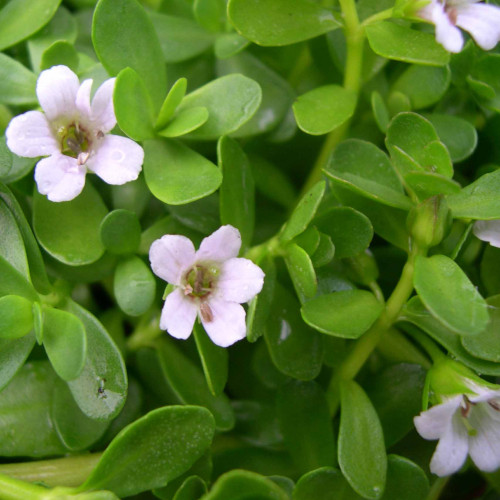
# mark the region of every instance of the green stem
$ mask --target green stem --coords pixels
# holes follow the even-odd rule
[[[393,9],[391,6],[391,8],[381,11],[369,17],[362,22],[362,26],[365,27],[390,18],[393,16]]]
[[[441,477],[436,479],[433,483],[427,496],[426,500],[438,500],[441,494],[444,490],[449,481],[452,476],[448,476],[446,477]]]
[[[440,350],[428,336],[421,332],[416,329],[409,329],[405,331],[420,344],[425,350],[429,355],[434,362],[436,362],[445,358],[446,358],[445,354]]]
[[[126,346],[129,351],[135,351],[142,347],[152,346],[157,337],[158,337],[163,333],[159,326],[159,318],[157,313],[153,315],[145,318],[139,322],[131,336],[127,338]]]
[[[84,455],[68,457],[56,459],[24,463],[4,464],[0,465],[0,498],[4,500],[4,480],[7,476],[14,484],[32,486],[29,490],[35,492],[35,488],[40,488],[39,486],[29,484],[33,482],[39,482],[51,487],[60,486],[74,487],[79,486],[85,481],[101,457],[102,453],[93,453]],[[23,497],[9,497],[5,499],[16,498],[23,500],[27,500],[30,498],[40,498],[36,497],[21,496]],[[45,488],[40,489],[46,492]]]
[[[332,417],[336,412],[340,401],[340,385],[342,381],[351,380],[356,376],[388,330],[397,319],[402,308],[410,297],[413,290],[413,277],[415,261],[418,256],[424,253],[415,246],[414,246],[403,269],[400,279],[393,292],[387,302],[384,310],[379,318],[375,323],[356,343],[350,353],[340,366],[338,370],[334,373],[327,391],[327,398]]]
[[[44,494],[48,491],[46,488],[29,483],[0,474],[0,498],[3,500],[41,500]]]
[[[344,88],[358,94],[361,86],[361,77],[363,57],[363,48],[365,36],[364,30],[359,21],[354,0],[340,0],[340,4],[344,21],[344,28],[347,52],[344,79]],[[329,156],[334,147],[346,137],[350,124],[350,119],[342,125],[327,135],[316,161],[303,188],[299,199],[315,184],[321,179],[323,169],[326,165]]]

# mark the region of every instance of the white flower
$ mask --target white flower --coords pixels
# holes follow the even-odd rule
[[[237,257],[241,244],[241,236],[237,229],[229,225],[225,225],[203,240],[197,252],[194,248],[193,243],[186,237],[178,235],[166,235],[153,243],[150,249],[151,266],[156,275],[176,287],[167,297],[160,318],[160,327],[176,338],[187,339],[190,335],[198,315],[207,333],[215,344],[226,347],[246,336],[245,311],[241,304],[247,302],[262,290],[264,274],[260,268],[248,259]]]
[[[417,16],[430,22],[436,26],[436,39],[449,52],[457,53],[461,51],[463,46],[463,37],[457,26],[469,32],[479,46],[485,50],[489,50],[495,47],[500,40],[500,8],[482,3],[478,3],[479,0],[432,0],[429,4],[417,11]]]
[[[30,111],[16,117],[10,123],[6,131],[7,145],[11,151],[20,156],[27,157],[49,156],[36,163],[35,178],[40,193],[48,195],[49,200],[59,202],[72,200],[83,190],[87,170],[93,172],[109,184],[122,184],[136,179],[140,173],[144,155],[142,148],[129,138],[113,135],[106,135],[116,124],[112,98],[115,79],[109,79],[100,86],[90,103],[91,79],[86,80],[80,85],[78,78],[67,66],[55,66],[40,73],[36,88],[37,97],[44,112]]]
[[[473,228],[473,232],[476,237],[483,241],[489,242],[492,246],[500,248],[500,219],[495,220],[475,221]]]
[[[469,454],[477,467],[486,472],[492,472],[500,467],[500,390],[494,390],[465,379],[464,383],[470,393],[446,397],[441,404],[436,405],[413,419],[417,430],[422,437],[429,440],[440,439],[430,464],[430,471],[439,476],[447,476],[457,471],[461,468]]]

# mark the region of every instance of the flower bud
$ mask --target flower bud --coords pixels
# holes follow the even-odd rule
[[[412,208],[407,219],[407,224],[412,240],[421,248],[430,248],[440,243],[448,231],[451,225],[451,215],[443,195],[437,195],[423,201],[417,206]]]

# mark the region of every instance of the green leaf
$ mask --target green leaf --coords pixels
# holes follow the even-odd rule
[[[65,311],[47,307],[43,312],[43,343],[48,357],[55,371],[62,379],[67,381],[75,379],[81,374],[86,360],[87,342],[85,328],[81,321],[74,315]]]
[[[166,126],[174,114],[177,107],[181,102],[185,95],[187,84],[186,78],[180,78],[171,87],[163,103],[154,128],[160,129]]]
[[[303,196],[295,208],[283,229],[280,236],[280,240],[284,243],[290,241],[304,231],[314,217],[324,193],[326,185],[324,181],[319,181]]]
[[[488,295],[493,295],[500,294],[500,248],[497,248],[490,245],[487,245],[483,253],[480,265],[480,277]]]
[[[317,290],[317,280],[311,259],[305,250],[296,244],[294,243],[289,243],[286,248],[285,262],[299,299],[303,302],[308,298],[315,297]]]
[[[418,31],[390,22],[381,22],[381,23],[370,25],[366,27],[366,33],[371,49],[380,56],[409,63],[413,63],[436,66],[445,66],[449,61],[450,55],[441,45],[437,43],[433,34]]]
[[[451,74],[448,67],[433,67],[417,65],[412,65],[401,74],[392,87],[392,91],[400,92],[407,96],[410,100],[412,109],[419,109],[426,108],[436,103],[441,99],[448,88],[451,78]]]
[[[222,172],[223,178],[219,194],[220,208],[220,218],[221,224],[229,224],[239,229],[242,239],[242,248],[246,249],[250,244],[252,239],[255,220],[255,187],[252,173],[247,155],[236,141],[228,137],[223,137],[219,140],[217,149],[218,155],[218,162]]]
[[[158,12],[150,12],[149,15],[158,36],[164,61],[168,63],[175,63],[187,60],[201,54],[209,49],[213,43],[215,38],[214,34],[208,32],[202,28],[193,20],[170,15],[166,15]]]
[[[14,339],[22,337],[28,334],[33,328],[33,322],[32,301],[20,296],[12,295],[6,295],[0,298],[0,338],[5,339]]]
[[[77,23],[75,19],[69,11],[64,6],[60,6],[48,24],[41,30],[27,40],[27,46],[32,67],[35,72],[39,72],[43,53],[52,45],[56,42],[61,41],[65,41],[74,44],[77,38]]]
[[[33,302],[39,300],[39,296],[29,281],[6,260],[0,255],[0,296],[11,295],[19,295]]]
[[[65,305],[65,309],[80,319],[85,328],[87,339],[87,356],[83,371],[77,379],[68,382],[69,387],[76,402],[82,411],[92,419],[108,420],[116,416],[121,409],[125,401],[127,390],[127,375],[124,362],[119,350],[105,329],[92,314],[74,302],[68,299]]]
[[[131,211],[123,209],[117,209],[107,214],[102,221],[100,225],[100,237],[102,242],[106,249],[112,253],[117,255],[134,253],[138,248],[140,242],[141,230],[140,224],[137,215]]]
[[[330,500],[359,500],[360,497],[352,491],[347,482],[340,471],[331,467],[322,467],[305,474],[299,479],[293,491],[293,500],[309,500],[313,499]]]
[[[302,233],[295,238],[294,238],[293,242],[299,246],[306,251],[310,257],[316,250],[320,242],[320,234],[315,226],[311,226]]]
[[[2,26],[2,30],[0,34],[0,51],[8,47],[14,45],[30,36],[41,28],[52,18],[59,6],[62,0],[40,0],[34,3],[30,0],[12,0],[0,9],[0,26]]]
[[[205,124],[191,133],[190,138],[205,140],[213,140],[236,131],[254,115],[260,104],[262,97],[261,87],[253,80],[240,74],[230,74],[216,79],[185,96],[178,108],[178,112],[195,107],[204,107],[208,109],[209,117]]]
[[[19,62],[0,52],[0,103],[15,105],[32,105],[38,103],[35,92],[36,82],[37,79],[35,74],[29,70]],[[0,33],[0,42],[2,37]],[[1,11],[0,12],[0,20],[1,18]]]
[[[187,134],[195,130],[204,124],[209,119],[209,111],[204,107],[192,107],[179,112],[164,129],[163,129],[157,133],[164,137],[176,137]]]
[[[44,196],[35,191],[33,207],[33,227],[39,242],[51,256],[68,265],[78,266],[95,262],[104,254],[104,247],[100,240],[99,229],[102,220],[106,214],[107,210],[100,196],[91,184],[87,182],[85,188],[78,197],[68,202],[58,203],[51,202]]]
[[[96,54],[106,70],[112,75],[117,75],[122,69],[129,67],[136,71],[144,83],[153,103],[154,108],[158,111],[164,98],[167,86],[164,60],[160,44],[152,23],[143,7],[135,0],[99,0],[94,12],[92,31],[92,38]]]
[[[498,364],[493,362],[474,357],[463,347],[461,340],[462,338],[439,321],[428,311],[422,303],[419,297],[413,297],[406,305],[399,320],[411,323],[413,324],[404,323],[402,326],[404,330],[411,332],[415,325],[427,333],[435,340],[442,345],[457,359],[473,370],[486,375],[500,375],[500,368]]]
[[[267,320],[271,308],[271,304],[274,294],[274,289],[276,281],[276,267],[272,259],[268,257],[258,263],[265,274],[263,287],[260,293],[253,298],[249,305],[246,319],[247,323],[247,338],[249,342],[255,342],[258,338],[264,334]]]
[[[203,500],[244,500],[248,499],[269,500],[290,500],[284,490],[283,490],[267,477],[245,470],[232,470],[219,477],[208,494],[203,497]]]
[[[418,257],[415,264],[414,281],[415,288],[423,303],[437,319],[447,327],[460,335],[464,336],[478,334],[484,330],[489,321],[488,309],[486,303],[468,277],[454,261],[443,255],[435,255],[429,258]]]
[[[381,425],[375,410],[362,388],[355,381],[344,381],[341,385],[341,413],[338,449],[338,458],[340,467],[347,480],[355,491],[367,499],[378,499],[382,497],[386,482],[387,460],[382,429]]]
[[[222,177],[220,170],[210,161],[193,150],[182,144],[173,140],[156,140],[154,141],[146,141],[144,145],[145,153],[144,171],[147,184],[153,195],[167,204],[178,205],[191,202],[207,196],[215,191],[221,185]]]
[[[201,498],[207,491],[206,483],[200,477],[196,476],[190,476],[183,482],[181,486],[177,491],[172,500],[197,500]]]
[[[0,240],[0,255],[4,258],[19,272],[29,281],[30,277],[28,266],[27,258],[24,246],[24,242],[16,221],[8,206],[0,199],[0,226],[2,229],[2,237]]]
[[[128,136],[136,141],[140,141],[154,137],[153,122],[154,111],[152,102],[147,89],[142,79],[134,69],[127,67],[119,72],[116,79],[113,100],[115,114],[119,126]]]
[[[217,75],[229,75],[235,73],[240,73],[256,82],[260,87],[262,94],[260,105],[252,118],[232,134],[233,137],[246,137],[273,131],[284,120],[291,107],[295,94],[290,84],[278,73],[265,64],[255,56],[246,51],[231,58],[217,61],[216,65]],[[293,125],[292,134],[295,129]]]
[[[334,257],[335,253],[335,246],[332,241],[330,236],[320,232],[320,239],[318,247],[315,251],[311,256],[311,260],[315,269],[326,265],[331,262]]]
[[[442,195],[440,194],[451,195],[460,192],[461,186],[455,181],[447,177],[429,172],[417,171],[406,174],[405,181],[419,199],[423,201],[433,196]]]
[[[207,31],[216,33],[220,31],[223,31],[226,23],[226,0],[195,0],[193,6],[194,16],[199,25],[203,27]]]
[[[265,46],[281,46],[291,44],[319,36],[340,26],[330,10],[325,9],[318,5],[304,0],[295,0],[291,3],[287,0],[230,0],[228,6],[229,19],[239,33],[253,42]]]
[[[338,337],[356,339],[368,330],[380,315],[384,306],[376,299],[372,293],[362,290],[345,290],[319,296],[303,304],[301,311],[304,321],[312,327],[321,332]]]
[[[337,258],[353,257],[367,249],[373,237],[373,228],[371,222],[366,216],[352,208],[348,207],[334,207],[322,213],[314,219],[313,224],[323,233],[329,236],[335,248],[335,254]]]
[[[52,287],[49,281],[40,249],[34,236],[31,227],[27,221],[23,211],[17,200],[10,190],[5,186],[0,183],[0,198],[6,203],[15,219],[24,241],[25,248],[30,269],[32,282],[40,293],[46,294],[50,292]]]
[[[476,148],[478,139],[475,127],[468,121],[457,116],[434,113],[426,116],[428,120],[432,123],[441,140],[447,148],[453,162],[458,162],[463,160],[470,156]]]
[[[51,401],[56,377],[49,364],[43,361],[26,363],[9,384],[0,394],[0,411],[2,415],[0,422],[0,453],[5,457],[42,457],[67,453],[67,449],[60,441],[54,428],[50,414]],[[27,428],[31,432],[26,432]]]
[[[408,210],[411,205],[409,198],[405,196],[401,183],[386,154],[371,143],[355,139],[350,139],[341,143],[335,150],[325,172],[334,182],[355,192],[385,205]]]
[[[33,168],[36,162],[37,158],[26,158],[20,157],[11,152],[7,146],[5,138],[4,136],[0,138],[0,182],[8,184],[20,179],[27,175]],[[1,186],[0,188],[0,194],[1,192]]]
[[[24,364],[36,342],[35,335],[32,333],[18,339],[6,339],[0,338],[0,391],[8,384],[18,371]]]
[[[217,429],[222,430],[230,430],[234,425],[234,413],[231,407],[229,400],[225,394],[214,396],[210,390],[200,369],[177,348],[172,340],[164,338],[157,345],[157,350],[163,374],[174,393],[183,404],[194,404],[205,407],[211,412],[215,419]]]
[[[138,316],[146,312],[151,306],[155,298],[156,282],[154,277],[149,267],[138,256],[131,256],[119,262],[115,270],[114,276],[113,289],[117,304],[123,312],[131,316]]]
[[[465,336],[461,338],[462,345],[471,355],[494,362],[500,362],[500,294],[487,299],[488,308],[490,320],[486,328],[480,335],[470,336]]]
[[[75,48],[72,44],[65,41],[56,41],[43,52],[40,64],[40,69],[45,70],[57,65],[64,65],[70,68],[72,71],[77,72],[79,64],[79,57]]]
[[[315,382],[290,381],[288,384],[279,389],[276,402],[277,408],[277,415],[286,446],[300,471],[305,472],[327,465],[334,465],[336,461],[336,446],[328,406],[324,392],[320,386]]]
[[[189,469],[203,454],[210,445],[215,431],[213,417],[206,409],[192,406],[171,406],[153,410],[121,431],[104,452],[97,465],[84,484],[80,487],[80,491],[103,489],[111,490],[120,497],[129,496],[163,486]]]
[[[408,432],[414,428],[413,418],[421,411],[421,397],[424,387],[426,372],[420,365],[400,363],[388,366],[374,376],[369,379],[366,388],[367,393],[375,408],[380,419],[387,448],[394,445],[404,437]]]
[[[387,483],[382,500],[399,500],[403,498],[406,500],[419,500],[427,497],[429,493],[429,481],[424,471],[414,463],[406,458],[395,455],[388,455]]]
[[[222,59],[226,59],[231,57],[239,53],[247,47],[251,43],[246,38],[242,36],[237,33],[225,33],[218,36],[215,42],[214,47],[214,52],[217,58]]]
[[[485,54],[475,63],[472,75],[479,83],[485,84],[494,92],[490,96],[480,99],[481,103],[487,107],[495,111],[500,112],[500,86],[499,82],[500,72],[500,54]]]
[[[281,372],[291,377],[301,380],[312,380],[318,375],[321,368],[323,356],[323,348],[321,336],[302,322],[299,312],[299,305],[296,299],[287,289],[276,283],[274,298],[265,328],[264,335],[273,363]]]
[[[469,219],[485,220],[500,219],[500,205],[498,202],[498,194],[500,190],[500,169],[490,173],[486,174],[464,188],[461,192],[447,197],[448,206],[451,210],[454,217]]]
[[[382,97],[379,92],[373,91],[371,95],[371,105],[375,120],[381,132],[386,133],[389,122],[390,121],[389,112],[385,103]]]
[[[443,144],[439,142],[439,138],[432,124],[422,116],[415,113],[405,112],[397,115],[389,125],[386,142],[395,166],[404,175],[414,170],[433,172],[451,178],[453,174],[453,166],[448,152]]]
[[[87,449],[97,441],[104,433],[109,425],[109,421],[99,421],[90,418],[82,412],[76,403],[67,385],[60,381],[56,381],[52,399],[51,414],[55,429],[60,440],[69,450],[76,451]]]
[[[309,134],[314,135],[320,135],[325,134],[337,128],[348,120],[353,115],[356,105],[357,98],[355,92],[345,89],[337,85],[325,85],[327,86],[318,87],[298,97],[293,106],[294,114],[300,129]]]
[[[213,343],[199,323],[196,323],[193,330],[193,333],[199,356],[201,361],[207,384],[211,392],[214,396],[219,396],[223,391],[227,381],[228,375],[228,350],[220,347]]]

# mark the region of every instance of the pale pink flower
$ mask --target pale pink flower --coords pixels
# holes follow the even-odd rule
[[[495,247],[500,248],[500,218],[495,220],[487,220],[477,221],[474,223],[473,230],[474,235],[481,240],[487,242],[491,245]]]
[[[241,245],[241,236],[237,229],[229,225],[225,225],[203,240],[197,252],[188,237],[177,235],[166,235],[154,242],[150,249],[150,262],[154,273],[175,287],[167,297],[161,314],[160,327],[177,339],[186,339],[191,335],[197,315],[213,343],[225,348],[246,336],[245,311],[241,304],[249,301],[262,290],[264,273],[256,264],[246,258],[237,258]]]
[[[464,42],[463,37],[458,27],[470,33],[476,42],[482,49],[487,50],[493,49],[500,40],[500,8],[482,3],[477,0],[431,0],[429,4],[418,10],[416,15],[434,24],[436,28],[436,39],[448,52],[457,53],[462,50]]]
[[[58,202],[71,200],[80,194],[84,186],[87,171],[93,172],[109,184],[119,185],[136,179],[140,173],[144,155],[143,149],[133,141],[125,137],[107,134],[117,124],[112,101],[115,79],[108,79],[97,90],[91,102],[90,97],[92,79],[85,80],[80,86],[78,78],[67,66],[56,66],[41,72],[37,82],[36,91],[43,113],[39,111],[29,111],[14,118],[10,123],[6,131],[7,145],[12,152],[23,157],[46,156],[36,164],[35,179],[39,192],[48,196],[49,200]]]

